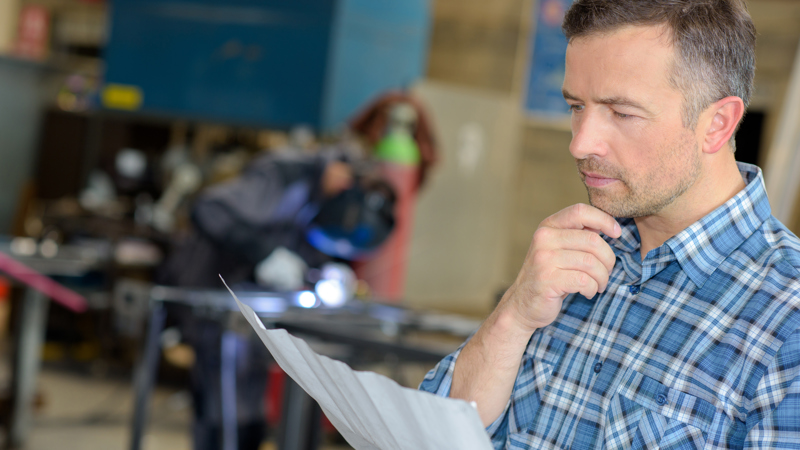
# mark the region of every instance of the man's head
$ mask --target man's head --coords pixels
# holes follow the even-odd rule
[[[592,204],[617,217],[642,217],[681,209],[693,203],[703,203],[705,190],[722,164],[734,164],[731,152],[718,152],[730,141],[741,119],[752,88],[754,29],[744,6],[735,0],[577,0],[565,17],[564,30],[569,39],[563,93],[572,110],[573,141],[569,146],[588,191]]]
[[[696,126],[700,113],[715,101],[730,96],[740,97],[747,108],[752,93],[755,68],[755,49],[756,31],[743,0],[576,0],[566,14],[562,28],[568,40],[611,32],[627,26],[663,25],[675,50],[675,57],[670,67],[669,78],[671,84],[683,93],[684,99],[683,112],[684,126],[691,129]]]
[[[334,197],[351,187],[353,183],[353,171],[351,166],[347,163],[335,160],[326,164],[321,177],[321,189],[324,197],[329,198]]]

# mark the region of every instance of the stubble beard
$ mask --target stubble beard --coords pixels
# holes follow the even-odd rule
[[[678,173],[679,178],[671,183],[665,183],[664,172],[653,174],[648,174],[639,180],[632,180],[626,171],[606,164],[601,160],[592,157],[576,161],[576,165],[579,172],[593,172],[607,177],[617,179],[622,185],[623,193],[611,193],[601,188],[595,188],[585,185],[591,205],[617,218],[634,218],[654,215],[660,212],[688,190],[698,178],[700,173],[700,161],[697,150],[699,144],[695,143],[691,152],[681,151],[680,147],[669,156],[673,158],[690,158],[687,165],[684,161],[682,173]],[[663,166],[663,170],[670,170]]]

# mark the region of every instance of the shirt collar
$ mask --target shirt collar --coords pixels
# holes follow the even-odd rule
[[[742,163],[736,163],[747,186],[725,203],[701,219],[668,240],[659,248],[651,250],[643,262],[643,266],[653,262],[662,267],[665,261],[651,261],[664,259],[670,252],[678,262],[683,270],[696,286],[701,287],[722,262],[726,258],[762,225],[771,216],[771,210],[767,196],[762,173],[758,166]],[[619,219],[623,234],[617,239],[606,238],[617,254],[638,252],[641,244],[637,228],[633,219]]]

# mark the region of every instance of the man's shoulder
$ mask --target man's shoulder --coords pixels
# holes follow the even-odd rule
[[[774,217],[770,217],[734,251],[720,268],[724,278],[738,280],[733,284],[740,287],[731,289],[731,295],[735,294],[731,301],[741,306],[748,317],[752,314],[759,316],[766,312],[765,308],[768,303],[770,311],[781,311],[778,315],[797,322],[800,326],[800,239]],[[762,317],[767,322],[772,322]]]
[[[783,224],[772,215],[764,223],[758,232],[754,234],[757,239],[762,242],[752,242],[758,246],[763,246],[764,260],[771,268],[780,269],[788,276],[792,274],[796,275],[800,275],[800,239]],[[800,279],[796,278],[794,279],[800,284]]]
[[[762,332],[776,333],[776,329],[780,327],[782,335],[800,327],[800,239],[774,217],[770,216],[755,233],[748,238],[731,256],[733,258],[727,266],[730,270],[729,274],[737,279],[744,292],[749,291],[750,295],[742,295],[739,301],[742,308],[741,313],[751,325]]]

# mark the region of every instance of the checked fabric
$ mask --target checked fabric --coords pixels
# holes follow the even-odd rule
[[[577,294],[566,297],[557,321],[533,334],[524,355],[507,409],[487,430],[496,449],[800,449],[800,241],[771,215],[761,172],[757,167],[740,163],[739,168],[747,186],[736,196],[641,259],[639,234],[633,220],[620,220],[623,232],[619,239],[605,238],[618,257],[606,291],[590,299]],[[448,397],[458,350],[441,361],[425,378],[419,389]]]

